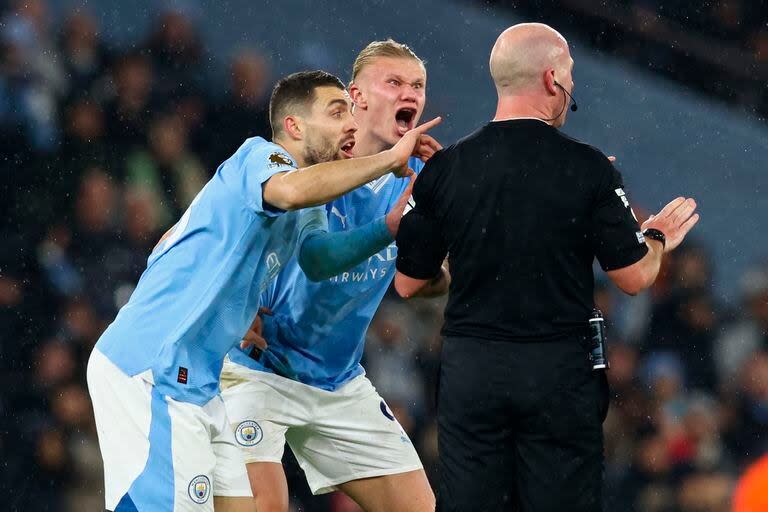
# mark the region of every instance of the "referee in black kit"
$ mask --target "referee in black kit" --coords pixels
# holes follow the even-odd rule
[[[615,285],[633,295],[654,283],[664,253],[674,249],[698,220],[695,201],[678,197],[639,227],[630,208],[620,174],[601,151],[563,135],[557,128],[563,125],[573,85],[571,57],[566,40],[555,30],[543,24],[520,24],[503,31],[491,51],[490,69],[499,96],[495,120],[431,158],[414,185],[415,208],[403,218],[398,237],[396,290],[406,298],[425,286],[438,287],[450,276],[440,265],[449,254],[451,281],[443,331],[444,339],[438,403],[440,470],[438,511],[596,512],[602,510],[603,422],[608,406],[608,391],[604,370],[594,370],[589,357],[589,320],[593,310],[593,261],[595,256]]]

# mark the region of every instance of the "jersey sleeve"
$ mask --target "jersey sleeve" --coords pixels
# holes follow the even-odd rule
[[[411,156],[409,159],[409,166],[418,176],[426,164],[423,161],[417,157]]]
[[[438,172],[435,168],[435,162],[434,157],[429,160],[417,179],[412,193],[415,204],[402,218],[396,239],[398,250],[396,265],[397,270],[403,274],[416,279],[431,279],[438,275],[442,263],[447,253],[447,247],[442,235],[441,228],[433,207],[434,203],[434,181]]]
[[[275,174],[292,171],[297,168],[296,163],[290,155],[276,144],[265,143],[256,146],[245,154],[238,162],[237,174],[241,180],[242,188],[245,192],[246,200],[249,206],[258,213],[269,216],[277,216],[285,212],[284,211],[263,202],[263,185]]]
[[[298,239],[297,248],[300,248],[309,236],[328,232],[329,228],[326,210],[323,205],[299,210],[298,233]]]
[[[600,164],[604,166],[601,180],[592,214],[592,232],[593,250],[603,270],[607,271],[619,269],[631,265],[644,257],[648,250],[639,226],[632,210],[625,192],[622,176],[603,155]]]

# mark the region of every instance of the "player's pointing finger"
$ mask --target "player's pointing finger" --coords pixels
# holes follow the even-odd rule
[[[442,117],[439,116],[414,128],[420,135],[426,132],[436,126],[442,122]]]

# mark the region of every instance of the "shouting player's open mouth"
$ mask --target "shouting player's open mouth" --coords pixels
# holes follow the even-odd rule
[[[344,158],[353,158],[352,151],[355,144],[355,138],[351,138],[341,142],[343,143],[340,146],[340,152]]]
[[[399,109],[398,109],[395,115],[395,119],[397,127],[397,131],[400,136],[402,136],[408,131],[414,127],[413,126],[417,110],[411,107],[404,107]]]

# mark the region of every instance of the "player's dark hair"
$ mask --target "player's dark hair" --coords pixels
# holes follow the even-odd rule
[[[329,86],[344,90],[344,85],[339,78],[327,72],[320,70],[304,71],[291,74],[279,80],[274,87],[271,96],[269,110],[270,123],[272,128],[273,138],[282,133],[282,123],[285,116],[305,112],[316,98],[316,89],[320,87]]]

